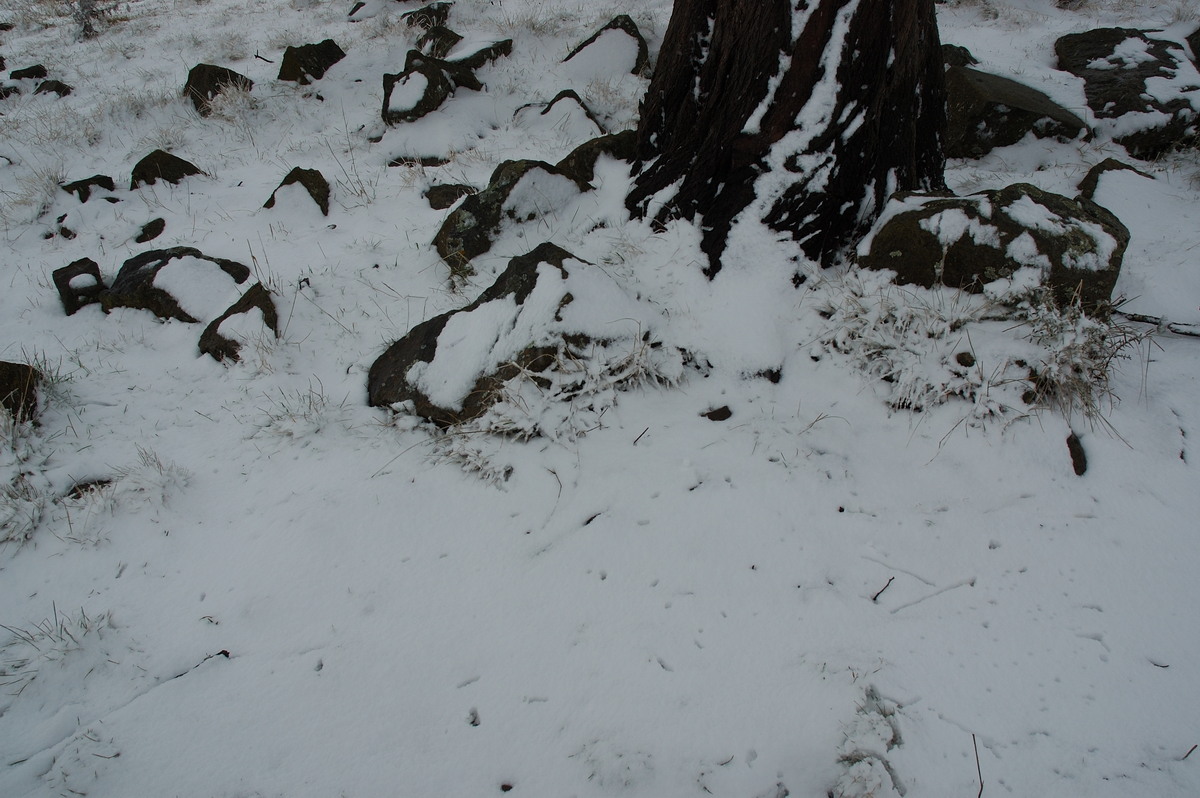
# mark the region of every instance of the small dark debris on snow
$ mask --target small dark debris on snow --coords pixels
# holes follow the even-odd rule
[[[713,409],[701,414],[704,417],[714,421],[724,421],[729,419],[733,415],[730,407],[726,405],[721,407]]]

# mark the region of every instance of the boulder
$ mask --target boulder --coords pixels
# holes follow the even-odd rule
[[[90,197],[92,188],[99,188],[110,192],[115,190],[115,181],[109,176],[98,174],[91,177],[63,184],[61,188],[68,193],[75,194],[81,203],[86,203]]]
[[[1200,68],[1200,28],[1196,28],[1198,29],[1185,39],[1191,49],[1193,62]]]
[[[965,158],[979,158],[994,148],[1014,144],[1031,132],[1039,138],[1053,137],[1066,141],[1074,140],[1088,129],[1084,121],[1056,104],[1041,92],[1010,79],[962,66],[951,66],[945,73],[947,104],[947,127],[944,152],[948,157]]]
[[[435,2],[421,8],[401,14],[400,18],[410,27],[417,27],[428,30],[438,26],[444,26],[448,19],[450,9],[453,4],[452,2]]]
[[[190,162],[159,149],[147,155],[134,166],[131,177],[131,190],[135,190],[143,184],[154,184],[159,178],[175,185],[188,176],[204,174],[200,169]]]
[[[475,187],[463,184],[443,184],[431,186],[424,194],[432,209],[441,210],[449,208],[462,197],[476,193]]]
[[[35,79],[44,79],[48,77],[48,72],[45,66],[41,64],[37,64],[32,66],[15,70],[9,73],[12,80]]]
[[[281,63],[278,79],[297,82],[301,85],[306,85],[323,77],[328,69],[345,57],[345,52],[331,38],[318,43],[286,48]]]
[[[451,274],[456,280],[471,275],[469,261],[491,249],[492,239],[504,218],[526,221],[536,217],[536,207],[528,201],[537,197],[553,197],[562,187],[579,193],[590,188],[586,182],[548,163],[532,160],[503,161],[494,171],[486,188],[481,192],[467,196],[461,204],[449,214],[434,238],[434,245],[439,255],[450,266]],[[519,185],[527,190],[518,192]]]
[[[294,167],[284,178],[265,203],[264,208],[273,208],[276,203],[276,195],[279,190],[289,185],[300,184],[322,211],[323,215],[328,216],[329,211],[330,189],[328,182],[319,170]]]
[[[510,56],[512,52],[513,44],[511,38],[492,43],[468,55],[450,59],[450,63],[472,70],[478,69],[490,62],[500,58]]]
[[[636,24],[628,15],[622,14],[615,17],[569,53],[563,62],[571,61],[592,48],[599,50],[604,46],[596,46],[601,39],[607,40],[616,33],[623,33],[632,39],[636,49],[629,73],[648,78],[651,72],[647,44]],[[610,55],[604,52],[603,56],[606,60]]]
[[[606,155],[621,161],[632,161],[636,154],[636,131],[628,130],[623,132],[598,137],[584,143],[577,147],[556,165],[558,169],[582,184],[590,184],[594,177],[594,166],[601,155]]]
[[[38,407],[37,391],[43,377],[40,371],[32,366],[25,364],[0,361],[0,408],[10,414],[15,422],[31,421],[36,418]]]
[[[938,283],[979,294],[988,287],[1000,296],[1015,288],[1045,286],[1059,303],[1068,304],[1078,299],[1086,312],[1103,315],[1107,309],[1129,239],[1129,230],[1108,210],[1085,198],[1072,199],[1046,192],[1026,183],[958,198],[942,194],[901,193],[894,197],[858,251],[858,262],[863,268],[895,270],[898,284],[910,283],[930,287]]]
[[[476,419],[502,400],[527,409],[526,399],[559,403],[565,414],[595,412],[597,407],[586,397],[577,408],[570,403],[589,392],[636,382],[638,373],[663,382],[679,378],[683,368],[682,352],[653,339],[653,330],[661,318],[660,311],[626,292],[601,268],[578,259],[554,244],[544,243],[528,253],[511,259],[503,274],[471,304],[420,323],[373,362],[368,375],[368,400],[373,407],[401,407],[444,428]],[[498,429],[527,437],[547,430],[539,419],[527,423],[501,424]],[[642,359],[645,370],[630,367],[631,353]]]
[[[225,311],[208,325],[200,337],[198,344],[200,352],[210,355],[219,362],[229,359],[235,362],[239,361],[241,344],[236,334],[230,331],[222,332],[222,325],[238,316],[249,314],[256,310],[261,313],[263,324],[278,338],[280,334],[278,314],[270,293],[261,283],[256,283]]]
[[[240,286],[251,274],[249,267],[235,261],[209,256],[192,247],[175,247],[167,249],[149,251],[126,260],[109,289],[100,294],[101,307],[106,312],[122,307],[145,309],[162,318],[194,323],[214,316],[228,303],[227,292],[234,287],[229,281]],[[224,274],[224,279],[213,280],[216,270]],[[209,312],[215,304],[218,309]]]
[[[243,91],[251,91],[254,82],[249,78],[225,67],[202,63],[196,65],[190,70],[183,89],[183,95],[191,101],[200,116],[207,116],[212,113],[211,100],[228,87]]]
[[[977,65],[979,62],[967,48],[962,46],[950,44],[942,44],[942,51],[943,61],[946,67],[956,66],[961,67],[967,67]]]
[[[457,44],[462,41],[463,37],[448,28],[438,25],[430,28],[418,38],[416,44],[419,51],[433,58],[443,58],[452,51]]]
[[[136,243],[146,243],[160,236],[165,230],[165,220],[162,218],[155,218],[142,226],[138,234],[134,239]]]
[[[100,301],[100,295],[107,290],[96,262],[88,258],[83,258],[54,271],[52,278],[61,300],[64,310],[69,317],[82,307]]]
[[[533,130],[539,129],[552,130],[566,140],[590,140],[606,132],[602,124],[576,91],[568,89],[560,92],[547,103],[531,103],[520,107],[514,114],[514,121],[523,128]]]
[[[1107,172],[1124,170],[1132,172],[1145,178],[1153,180],[1153,176],[1128,164],[1112,158],[1108,158],[1094,165],[1088,172],[1078,186],[1079,196],[1093,201],[1101,178]]]
[[[1059,68],[1083,78],[1086,102],[1102,125],[1097,126],[1138,158],[1153,159],[1176,147],[1194,142],[1200,129],[1200,73],[1179,44],[1149,37],[1150,32],[1123,28],[1105,28],[1061,37],[1055,45]]]
[[[53,93],[60,97],[64,97],[72,93],[73,87],[59,80],[45,80],[38,85],[34,91],[34,94],[44,94]]]

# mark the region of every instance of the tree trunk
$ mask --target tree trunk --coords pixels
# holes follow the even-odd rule
[[[808,257],[830,266],[870,225],[893,191],[944,188],[941,138],[944,125],[943,66],[932,0],[676,0],[657,67],[642,107],[634,185],[626,204],[637,217],[652,213],[658,221],[701,216],[702,248],[709,257],[708,276],[717,273],[735,218],[747,210],[774,231],[792,235]]]

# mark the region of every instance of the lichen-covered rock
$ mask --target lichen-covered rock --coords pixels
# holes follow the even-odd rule
[[[329,215],[330,187],[328,182],[319,170],[294,167],[284,178],[265,203],[263,207],[269,209],[274,207],[276,203],[276,196],[280,189],[290,185],[297,184],[301,185],[321,210],[323,215]]]
[[[551,201],[562,196],[564,191],[578,193],[590,188],[586,182],[548,163],[532,160],[503,161],[494,171],[484,191],[469,196],[448,216],[435,236],[433,242],[440,256],[449,266],[454,277],[470,275],[469,260],[488,251],[503,219],[527,221],[537,217],[539,200]]]
[[[202,353],[210,355],[220,363],[226,360],[239,361],[242,343],[240,335],[232,330],[233,322],[258,312],[261,316],[262,325],[271,331],[276,338],[280,336],[278,313],[270,293],[261,283],[256,283],[226,310],[209,324],[201,335],[198,343],[199,349]]]
[[[16,422],[35,420],[38,410],[38,388],[43,379],[41,372],[34,367],[26,364],[0,361],[0,408],[10,414]]]
[[[1178,43],[1152,38],[1154,32],[1122,28],[1105,28],[1060,37],[1055,46],[1059,68],[1083,78],[1086,101],[1099,122],[1098,129],[1110,136],[1137,158],[1154,158],[1178,146],[1194,143],[1200,131],[1200,73]]]
[[[228,305],[230,293],[249,278],[251,270],[243,264],[227,259],[209,256],[192,247],[175,247],[167,249],[149,251],[126,260],[109,289],[100,294],[100,303],[105,313],[120,307],[147,309],[161,318],[193,323],[212,318]]]
[[[1108,210],[1084,198],[1070,199],[1023,183],[1004,188],[963,197],[902,192],[890,201],[879,221],[858,249],[858,263],[865,268],[895,270],[898,282],[930,286],[941,284],[977,293],[988,289],[998,295],[1013,294],[1015,289],[1046,286],[1060,304],[1079,300],[1086,312],[1105,314],[1129,239],[1128,229]]]
[[[1059,106],[1043,93],[1010,79],[962,66],[952,66],[946,71],[947,121],[945,152],[948,157],[978,158],[995,148],[1015,144],[1031,132],[1039,138],[1053,137],[1066,141],[1076,139],[1088,129],[1082,119]]]
[[[183,89],[183,95],[192,102],[200,116],[208,116],[212,113],[211,100],[226,89],[231,88],[243,91],[251,91],[254,82],[247,77],[227,68],[210,64],[200,63],[190,70]]]
[[[652,341],[651,329],[658,318],[656,311],[625,293],[602,269],[577,259],[561,248],[546,242],[525,255],[513,258],[494,284],[469,305],[422,322],[384,352],[371,366],[368,377],[368,398],[371,406],[391,407],[402,403],[415,414],[443,427],[477,419],[503,398],[506,382],[524,376],[546,389],[558,385],[565,400],[583,386],[567,387],[553,377],[614,341],[623,341],[623,352],[650,348],[663,361],[654,368],[676,379],[683,363],[678,351],[661,347]],[[629,375],[614,374],[614,382]],[[587,378],[575,373],[570,380]]]
[[[68,316],[73,315],[80,308],[100,301],[100,296],[106,289],[97,262],[88,258],[82,258],[54,271],[52,278],[61,300],[64,310]]]
[[[288,46],[285,50],[278,75],[278,80],[293,81],[305,86],[313,81],[321,79],[331,67],[343,59],[346,55],[343,49],[330,38],[319,43],[302,45],[297,47]]]
[[[621,14],[612,19],[569,53],[564,62],[572,61],[591,48],[598,50],[597,43],[607,36],[622,33],[631,38],[637,50],[631,59],[630,73],[648,78],[651,71],[647,44],[636,24],[627,14]],[[606,60],[610,54],[604,53]]]
[[[136,190],[140,185],[153,184],[160,179],[175,185],[188,176],[204,174],[198,167],[186,160],[160,149],[147,155],[134,166],[131,176],[131,190]]]

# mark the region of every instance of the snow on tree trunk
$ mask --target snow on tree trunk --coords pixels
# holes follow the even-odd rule
[[[651,215],[659,221],[700,216],[709,277],[718,272],[729,233],[744,210],[773,230],[794,236],[807,256],[829,266],[868,228],[893,191],[943,188],[942,132],[944,125],[943,68],[932,0],[764,0],[751,4],[738,0],[677,0],[642,111],[634,185],[626,203],[635,216]]]

